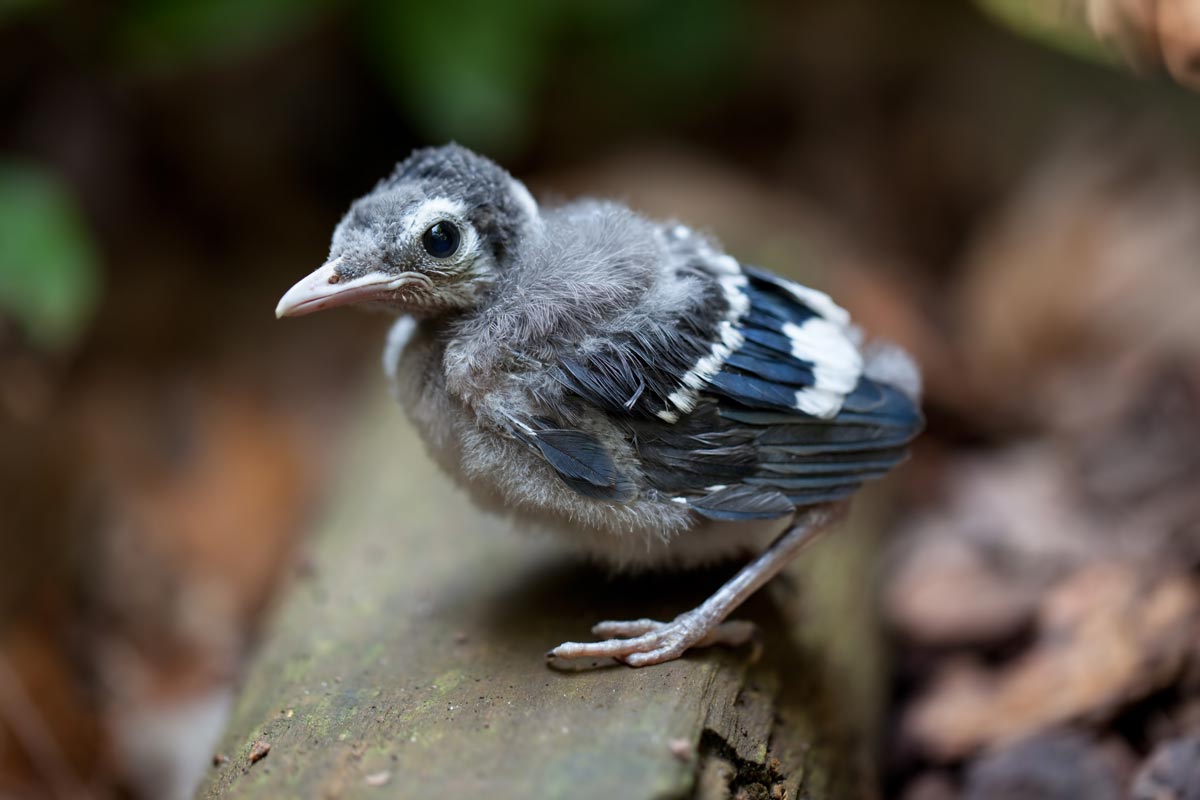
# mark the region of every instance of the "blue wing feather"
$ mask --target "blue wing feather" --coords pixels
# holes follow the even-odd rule
[[[709,286],[694,313],[653,321],[655,328],[563,358],[556,376],[568,393],[603,413],[625,430],[641,464],[641,483],[706,517],[725,520],[778,518],[794,513],[796,507],[833,501],[851,495],[865,481],[881,477],[907,456],[907,445],[923,425],[917,403],[896,388],[864,377],[831,397],[842,400],[826,417],[802,412],[798,391],[832,392],[829,375],[861,367],[858,352],[841,311],[821,296],[761,270],[743,267],[744,281],[721,284],[728,267],[705,267],[702,250],[690,251],[683,271]],[[599,443],[573,431],[560,431],[536,444],[567,484],[590,496],[613,499],[629,496],[630,487],[624,476],[617,476],[610,454],[595,452]],[[722,350],[730,312],[743,304],[735,319],[736,341],[723,352],[715,369],[683,377]],[[665,414],[685,386],[693,390],[694,404]],[[740,292],[745,300],[735,304],[728,292]],[[831,354],[818,349],[833,336]]]

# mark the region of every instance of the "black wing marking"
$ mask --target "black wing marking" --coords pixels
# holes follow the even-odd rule
[[[555,377],[567,389],[590,404],[619,418],[646,419],[663,418],[663,411],[679,410],[673,396],[686,387],[685,378],[721,341],[722,323],[730,315],[729,303],[718,283],[708,280],[692,306],[666,316],[645,329],[627,331],[607,340],[593,342],[560,360]]]
[[[794,512],[794,505],[787,497],[777,491],[745,484],[739,484],[718,489],[698,498],[687,501],[689,508],[707,518],[726,521],[760,519],[776,519],[787,516]]]
[[[749,279],[743,289],[750,303],[737,328],[745,341],[727,357],[721,369],[708,379],[700,406],[673,426],[638,426],[636,441],[645,474],[652,486],[685,502],[697,513],[715,519],[758,519],[791,514],[795,508],[849,497],[866,481],[880,478],[907,457],[907,445],[924,424],[915,401],[896,388],[862,376],[862,358],[846,314],[823,295],[758,270],[745,269]],[[817,336],[808,335],[803,328],[813,322]]]
[[[574,397],[606,413],[614,423],[627,429],[648,487],[701,515],[720,520],[783,518],[800,507],[848,497],[866,481],[881,477],[907,456],[907,445],[923,425],[916,402],[897,389],[862,376],[862,357],[847,315],[826,296],[759,270],[744,268],[732,274],[729,259],[700,247],[681,253],[680,278],[696,278],[703,287],[693,308],[655,321],[657,325],[585,347],[561,360],[555,377]],[[567,484],[591,497],[625,496],[611,474],[611,458],[595,460],[594,439],[584,443],[564,434],[551,453],[537,446]]]
[[[581,431],[546,427],[535,427],[527,423],[517,422],[514,431],[519,438],[538,450],[562,481],[577,492],[589,497],[621,503],[627,502],[636,496],[636,485],[616,465],[611,454],[597,438]]]
[[[850,327],[848,314],[823,294],[754,268],[743,268],[748,279],[743,290],[749,301],[748,312],[741,318],[739,331],[745,343],[731,354],[720,371],[709,380],[710,391],[749,408],[770,409],[828,419],[837,415],[860,381],[863,360],[856,341],[857,333]]]
[[[842,499],[856,492],[865,481],[880,478],[907,457],[907,445],[920,429],[921,417],[912,401],[904,401],[908,411],[899,410],[901,399],[889,398],[891,404],[871,412],[844,411],[830,421],[796,413],[762,411],[735,404],[723,397],[709,397],[688,417],[675,426],[651,423],[657,430],[650,432],[640,425],[635,441],[647,483],[665,494],[681,499],[699,514],[716,519],[762,519],[771,508],[782,518],[798,507]],[[772,498],[784,497],[789,505],[786,511],[773,503],[753,501],[760,495]],[[862,379],[881,393],[890,395],[896,390]],[[723,493],[738,487],[749,487],[749,491]],[[718,504],[710,499],[715,493],[722,502]]]

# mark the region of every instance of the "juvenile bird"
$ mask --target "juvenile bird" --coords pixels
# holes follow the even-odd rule
[[[350,209],[335,230],[328,262],[286,292],[275,311],[280,318],[348,304],[380,308],[400,316],[388,335],[384,363],[398,396],[435,460],[483,507],[559,533],[602,559],[625,566],[693,564],[748,552],[760,554],[704,603],[666,623],[648,619],[600,622],[592,632],[606,641],[561,644],[550,653],[560,658],[612,657],[635,667],[675,659],[692,646],[745,642],[754,628],[725,618],[831,523],[863,481],[882,476],[906,456],[906,446],[921,428],[918,371],[901,349],[886,343],[865,344],[846,312],[826,295],[734,260],[711,239],[679,223],[652,221],[616,203],[586,199],[542,210],[524,185],[490,160],[454,144],[416,151]]]

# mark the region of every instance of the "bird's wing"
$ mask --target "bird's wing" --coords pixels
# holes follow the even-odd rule
[[[558,427],[543,419],[524,420],[509,416],[512,434],[539,452],[564,483],[580,494],[588,497],[622,503],[629,501],[637,495],[636,484],[627,474],[618,468],[612,454],[597,437],[580,430]]]
[[[795,508],[843,498],[857,490],[865,480],[881,477],[906,456],[906,446],[923,424],[916,400],[900,389],[869,377],[850,316],[827,296],[761,270],[745,267],[694,238],[681,241],[680,272],[703,276],[693,305],[563,358],[555,375],[568,392],[628,430],[646,487],[711,519],[777,518],[793,513]]]

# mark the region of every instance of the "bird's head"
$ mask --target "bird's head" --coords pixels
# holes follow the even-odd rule
[[[370,192],[354,202],[335,230],[328,261],[287,291],[276,308],[277,317],[298,316],[337,306],[356,305],[427,317],[437,316],[474,307],[509,264],[521,240],[538,224],[538,207],[527,189],[492,161],[454,144],[416,151]]]

